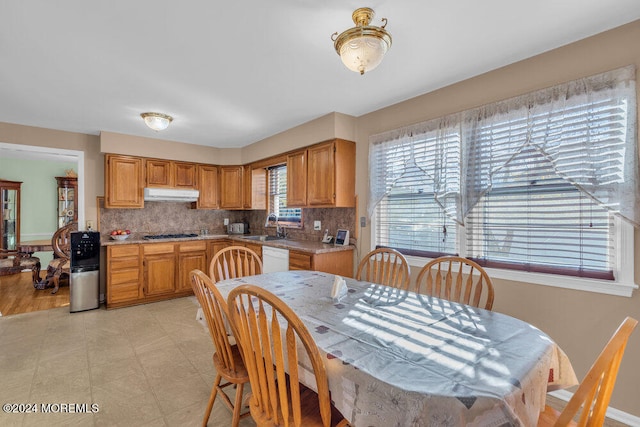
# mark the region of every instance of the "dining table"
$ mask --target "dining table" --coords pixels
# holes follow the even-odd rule
[[[540,412],[544,409],[547,392],[576,385],[578,381],[568,357],[549,336],[531,324],[504,314],[364,281],[344,277],[347,292],[340,298],[331,298],[335,275],[317,271],[292,270],[225,280],[215,284],[225,298],[232,289],[242,284],[250,284],[265,288],[279,297],[298,315],[312,335],[325,361],[332,403],[353,426],[536,426]],[[301,375],[301,382],[313,387],[312,375]]]
[[[31,255],[36,252],[48,252],[53,251],[52,240],[51,238],[49,239],[38,240],[26,241],[21,241],[18,246],[18,251],[24,253]]]

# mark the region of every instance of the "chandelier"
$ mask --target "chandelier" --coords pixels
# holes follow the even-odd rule
[[[392,41],[391,36],[385,29],[387,22],[386,18],[382,19],[383,25],[379,27],[369,25],[374,16],[374,11],[370,8],[360,8],[353,11],[352,18],[356,26],[345,31],[340,34],[334,33],[331,38],[334,42],[334,46],[342,61],[347,68],[362,75],[366,72],[374,69],[380,64],[386,52],[391,46]]]
[[[160,131],[166,129],[172,121],[174,119],[170,116],[165,114],[153,112],[147,112],[141,114],[141,116],[148,127],[155,131]]]

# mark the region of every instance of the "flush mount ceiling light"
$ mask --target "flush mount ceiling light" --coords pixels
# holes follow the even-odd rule
[[[155,131],[160,131],[166,129],[172,121],[173,119],[171,116],[159,113],[153,112],[148,112],[140,114],[147,126]]]
[[[382,19],[383,25],[379,27],[369,25],[374,16],[374,11],[369,8],[360,8],[353,11],[352,18],[356,26],[345,31],[340,34],[334,33],[331,38],[334,42],[334,47],[347,68],[362,75],[366,72],[374,69],[380,64],[385,54],[390,47],[392,42],[391,35],[384,29],[387,24],[387,18]]]

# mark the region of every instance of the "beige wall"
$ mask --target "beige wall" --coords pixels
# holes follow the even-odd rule
[[[368,169],[368,137],[374,134],[507,98],[566,81],[631,64],[640,67],[640,20],[631,24],[517,63],[363,116],[357,119],[357,178],[356,189],[359,196],[359,211],[366,212]],[[640,291],[635,291],[633,297],[629,298],[497,280],[494,310],[528,321],[549,334],[569,356],[579,378],[582,378],[614,330],[627,314],[640,320]],[[640,417],[640,330],[637,330],[629,342],[610,406]],[[361,232],[360,253],[370,250],[370,228]],[[636,232],[636,270],[640,270],[640,248]]]
[[[357,144],[356,189],[359,196],[359,216],[366,211],[368,174],[368,139],[371,135],[517,95],[565,81],[631,64],[640,65],[640,20],[628,25],[442,89],[357,118],[337,113],[332,113],[241,149],[220,149],[194,146],[164,141],[103,132],[101,137],[0,123],[0,142],[81,150],[85,152],[86,191],[86,219],[95,218],[94,197],[103,194],[103,152],[108,152],[200,162],[210,158],[210,163],[225,164],[247,163],[334,137],[355,140]],[[627,314],[640,319],[640,290],[630,298],[613,296],[498,280],[496,284],[496,299],[494,310],[512,315],[536,325],[557,341],[571,359],[580,379],[584,374],[616,327]],[[636,331],[628,346],[612,401],[611,406],[640,417],[640,408],[637,403],[640,390],[640,331]],[[360,254],[370,249],[370,226],[359,232]],[[640,243],[636,232],[636,265],[640,265]]]

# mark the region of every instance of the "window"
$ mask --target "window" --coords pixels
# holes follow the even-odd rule
[[[286,165],[278,165],[268,169],[269,191],[269,196],[268,205],[269,213],[273,213],[277,216],[279,224],[289,227],[301,227],[301,208],[287,208],[287,170]]]
[[[549,274],[565,277],[567,282],[583,284],[567,276],[598,280],[633,288],[632,238],[624,237],[632,229],[630,225],[613,217],[616,213],[636,224],[640,223],[640,214],[630,205],[638,203],[638,171],[635,126],[635,71],[628,67],[622,69],[372,137],[370,148],[370,180],[369,213],[374,215],[373,238],[376,246],[390,246],[409,256],[428,257],[456,254],[470,258],[487,267],[518,271],[522,274],[541,274],[547,278],[526,281],[550,282]]]

